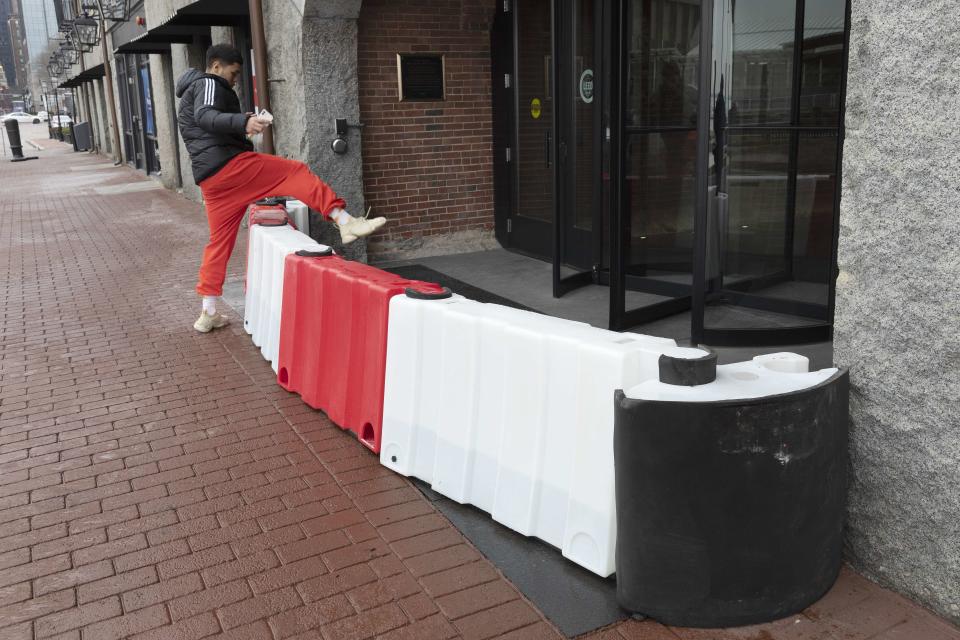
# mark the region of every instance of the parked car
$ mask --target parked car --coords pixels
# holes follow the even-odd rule
[[[15,120],[22,124],[26,123],[39,124],[41,121],[37,115],[19,111],[15,111],[2,117],[2,121],[5,122],[8,120]]]
[[[50,122],[51,126],[69,127],[69,125],[73,122],[70,116],[64,115],[50,117]]]
[[[41,121],[42,122],[47,122],[49,119],[49,115],[47,111],[41,111],[37,112],[37,116]]]

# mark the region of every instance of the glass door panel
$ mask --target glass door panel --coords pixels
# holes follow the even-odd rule
[[[144,151],[145,168],[148,174],[159,174],[160,168],[157,133],[156,127],[149,60],[146,55],[138,56],[139,62],[139,83],[141,100],[140,105],[143,116]]]
[[[840,120],[846,57],[845,38],[845,3],[837,0],[805,0],[803,36],[801,94],[799,108],[800,125],[807,126],[837,127],[843,124]]]
[[[599,0],[573,0],[558,3],[557,38],[558,76],[556,98],[558,124],[557,171],[559,225],[555,237],[554,295],[560,297],[571,290],[594,282],[594,266],[600,264],[602,251],[594,240],[595,229],[601,227],[603,142],[601,136],[603,109],[602,96],[598,91],[603,79],[599,32],[603,21],[602,4]]]
[[[595,30],[596,26],[595,13],[600,3],[593,0],[574,0],[575,24],[573,31],[575,56],[575,62],[573,70],[574,90],[570,96],[572,104],[574,140],[573,148],[574,162],[575,206],[569,221],[571,228],[588,231],[593,228],[599,195],[595,191],[597,172],[599,127],[600,101],[596,96],[596,88],[600,80],[595,52],[596,48]]]
[[[701,290],[696,291],[692,338],[710,344],[779,344],[829,339],[837,226],[839,157],[843,133],[841,124],[846,53],[845,22],[848,8],[843,0],[712,0],[714,21],[712,51],[712,92],[710,98],[711,165],[706,206],[697,229],[708,255],[702,266]]]
[[[619,329],[671,315],[690,308],[694,263],[695,211],[698,177],[698,105],[700,77],[701,25],[700,0],[630,0],[619,4],[626,13],[621,17],[618,87],[619,106],[614,179],[619,181],[613,223],[617,232],[611,236],[611,327]],[[626,310],[627,289],[631,291],[632,309]]]
[[[539,257],[549,258],[553,253],[553,224],[555,216],[554,182],[555,122],[553,35],[553,12],[551,0],[526,0],[515,3],[516,54],[515,59],[516,97],[516,142],[512,159],[516,168],[514,217],[512,221],[511,246]]]

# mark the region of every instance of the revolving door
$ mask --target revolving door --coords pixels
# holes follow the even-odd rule
[[[830,339],[832,330],[849,15],[848,0],[620,0],[613,3],[611,71],[610,242],[611,328],[623,329],[690,309],[693,341],[718,345],[790,344]],[[627,309],[627,292],[645,293],[640,304]]]

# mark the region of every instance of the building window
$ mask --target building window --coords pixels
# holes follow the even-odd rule
[[[402,101],[435,101],[444,99],[444,57],[439,54],[397,54],[397,61],[399,98]]]

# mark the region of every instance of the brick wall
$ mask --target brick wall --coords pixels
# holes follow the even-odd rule
[[[367,205],[373,207],[373,215],[384,215],[392,219],[385,233],[378,234],[369,246],[372,257],[389,252],[389,248],[414,238],[472,230],[487,231],[493,228],[492,120],[489,29],[497,4],[496,0],[364,0],[360,16],[358,49],[360,106],[362,123],[364,184]],[[445,101],[399,101],[396,61],[397,53],[437,53],[445,55]]]

